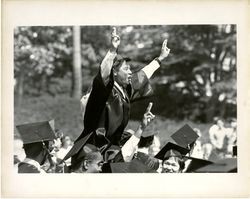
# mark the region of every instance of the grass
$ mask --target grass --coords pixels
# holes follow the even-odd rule
[[[55,119],[55,128],[62,130],[65,134],[70,135],[74,140],[81,134],[83,127],[82,119],[80,109],[80,101],[73,99],[68,96],[57,96],[53,97],[49,96],[44,96],[40,97],[25,97],[20,105],[15,104],[14,111],[14,125],[48,120]],[[156,118],[147,128],[145,133],[147,134],[153,131],[158,131],[160,139],[162,144],[165,144],[168,140],[171,134],[187,123],[194,128],[199,128],[202,134],[201,141],[206,143],[208,140],[208,130],[211,124],[203,124],[185,120],[183,121],[178,121],[165,118],[160,116],[156,116]],[[139,121],[131,120],[127,127],[136,130],[139,124]],[[20,138],[16,128],[14,134],[15,138]]]

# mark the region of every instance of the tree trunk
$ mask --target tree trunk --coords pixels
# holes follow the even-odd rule
[[[22,102],[24,90],[23,86],[24,88],[24,72],[21,71],[18,78],[17,79],[17,103],[19,106]]]
[[[72,97],[76,99],[80,99],[81,98],[82,90],[82,82],[81,63],[81,47],[80,26],[74,26],[73,29],[73,60],[72,81],[73,79],[72,84],[73,84],[72,89]]]

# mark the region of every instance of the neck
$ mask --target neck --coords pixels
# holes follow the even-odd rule
[[[115,83],[117,83],[121,88],[125,89],[126,87],[127,86],[123,84],[117,79],[115,79]]]

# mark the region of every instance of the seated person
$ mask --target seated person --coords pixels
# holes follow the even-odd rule
[[[61,147],[55,154],[56,159],[57,157],[57,162],[62,160],[69,151],[70,150],[72,146],[72,142],[70,137],[68,136],[63,136],[61,139],[62,146]],[[66,165],[69,166],[71,161],[71,160],[69,157],[69,159],[65,161]]]
[[[44,121],[46,122],[40,122],[20,125],[16,126],[20,134],[23,141],[23,146],[26,156],[26,157],[23,161],[18,164],[18,173],[45,173],[41,168],[41,167],[45,162],[47,160],[51,158],[50,152],[53,150],[52,143],[53,145],[53,140],[55,139],[55,135],[53,130],[48,121]]]
[[[155,157],[158,159],[160,159],[162,162],[162,168],[161,173],[181,173],[183,170],[185,166],[184,161],[182,157],[188,153],[190,151],[187,149],[182,147],[171,142],[168,142]]]
[[[100,152],[97,147],[91,144],[86,144],[80,151],[79,153],[71,158],[71,165],[70,167],[71,173],[98,173],[102,171],[103,159],[103,158]]]

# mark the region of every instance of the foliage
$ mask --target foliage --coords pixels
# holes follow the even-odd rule
[[[154,101],[156,113],[169,118],[186,119],[203,122],[210,121],[214,115],[219,115],[223,117],[236,116],[236,25],[166,25],[160,26],[151,25],[149,26],[121,26],[117,27],[119,33],[121,37],[121,45],[118,53],[131,57],[134,60],[131,62],[133,70],[137,70],[159,55],[162,41],[168,37],[168,46],[171,50],[169,57],[163,62],[161,68],[156,72],[151,81],[155,91],[155,96],[150,99]],[[65,92],[68,96],[72,87],[72,27],[65,27],[61,26],[55,27],[38,26],[34,27],[18,27],[15,29],[14,36],[15,41],[14,46],[15,76],[17,84],[15,89],[18,95],[22,95],[22,90],[25,94],[32,95],[40,95],[48,93],[53,96]],[[99,65],[109,47],[111,26],[83,26],[81,29],[81,41],[82,75],[83,81],[82,92],[86,92],[91,84],[93,77],[96,73]],[[141,113],[148,101],[146,100],[135,104],[132,109],[133,113],[132,116],[136,119],[141,117]]]

